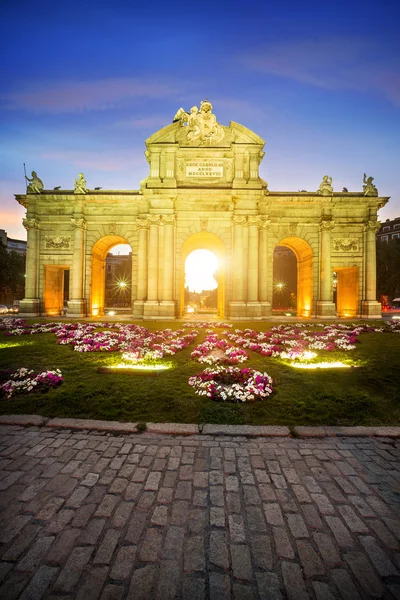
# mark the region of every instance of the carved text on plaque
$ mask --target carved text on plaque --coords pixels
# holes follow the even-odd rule
[[[218,178],[223,177],[223,170],[224,164],[222,160],[194,160],[186,162],[186,169],[185,171],[186,177],[203,178]]]

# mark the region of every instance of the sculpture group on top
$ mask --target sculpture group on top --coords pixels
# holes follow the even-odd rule
[[[198,145],[200,146],[218,144],[223,138],[225,134],[222,126],[218,124],[215,116],[212,112],[212,104],[207,100],[200,102],[200,110],[196,105],[190,109],[190,113],[186,112],[183,108],[180,108],[174,117],[173,122],[180,122],[182,127],[187,127],[186,138],[187,143],[191,145]]]

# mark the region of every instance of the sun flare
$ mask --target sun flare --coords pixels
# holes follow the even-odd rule
[[[205,290],[214,290],[219,286],[214,276],[218,268],[218,262],[216,257],[210,250],[194,250],[187,258],[185,264],[185,287],[188,287],[190,293],[200,293]]]

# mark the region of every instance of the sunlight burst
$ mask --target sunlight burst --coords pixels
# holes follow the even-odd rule
[[[190,293],[200,293],[205,290],[213,290],[217,288],[218,284],[214,276],[218,267],[218,262],[216,257],[210,250],[195,250],[187,258],[185,264],[185,287],[188,287]]]

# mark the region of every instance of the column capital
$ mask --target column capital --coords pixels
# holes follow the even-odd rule
[[[261,224],[261,216],[259,215],[251,215],[249,216],[248,217],[248,222],[249,226],[255,226],[259,227]]]
[[[40,225],[38,220],[35,218],[24,218],[22,222],[24,227],[26,230],[35,229],[39,229]]]
[[[247,217],[242,215],[233,215],[232,219],[234,225],[245,225],[247,221]]]
[[[147,230],[149,227],[149,220],[146,218],[137,218],[136,221],[136,225],[137,229],[143,229]]]
[[[164,224],[173,225],[176,223],[176,215],[174,214],[164,214],[166,215],[162,215],[162,220]]]
[[[327,217],[323,217],[320,222],[319,225],[320,232],[321,231],[329,231],[329,232],[335,227],[335,223],[334,222],[331,218]]]
[[[271,220],[267,217],[269,216],[262,216],[261,218],[260,216],[260,221],[259,225],[260,229],[262,229],[266,230],[270,227],[271,223]]]
[[[155,225],[160,224],[161,220],[161,215],[151,214],[147,217],[147,218],[150,224],[151,225]]]
[[[75,229],[82,229],[82,230],[86,229],[87,223],[86,225],[86,220],[83,218],[79,218],[71,217],[71,226]]]
[[[368,220],[364,222],[364,230],[367,231],[373,231],[374,233],[380,230],[381,224],[379,221]]]

